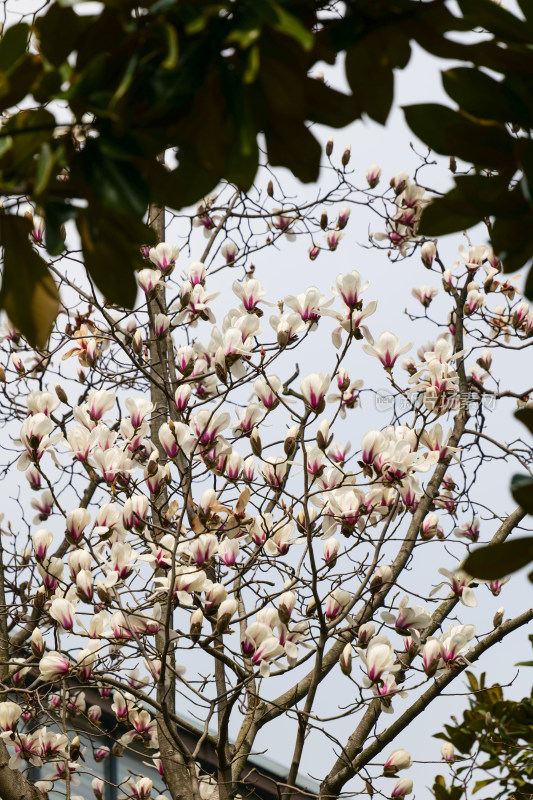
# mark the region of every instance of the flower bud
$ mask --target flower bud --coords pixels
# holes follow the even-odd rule
[[[67,541],[72,544],[78,544],[83,537],[85,527],[88,525],[91,520],[91,514],[86,508],[78,508],[67,513],[66,518],[66,535]]]
[[[401,362],[401,368],[408,372],[410,375],[414,375],[417,371],[413,358],[409,357],[405,357]]]
[[[43,609],[46,598],[46,590],[45,586],[40,586],[37,591],[34,598],[33,603],[36,610]]]
[[[287,591],[282,594],[279,599],[279,603],[278,612],[280,619],[283,624],[287,625],[291,617],[296,601],[296,597],[295,593],[291,591]]]
[[[479,358],[475,361],[481,368],[489,372],[492,364],[492,355],[490,349],[484,349]]]
[[[103,796],[104,788],[104,781],[100,778],[96,777],[92,780],[91,785],[92,789],[95,796],[96,800],[102,800]]]
[[[375,626],[372,622],[368,622],[361,625],[358,630],[358,638],[357,643],[358,647],[365,648],[368,644],[375,632]]]
[[[366,174],[366,179],[368,184],[370,188],[375,188],[378,184],[382,173],[382,169],[377,164],[373,164],[368,167]]]
[[[70,663],[66,657],[55,651],[53,651],[39,661],[39,669],[42,679],[49,681],[56,681],[66,677],[71,667]]]
[[[17,352],[13,352],[11,356],[12,365],[17,372],[21,375],[25,375],[25,369],[21,359]]]
[[[31,641],[31,646],[34,657],[40,658],[43,656],[45,648],[43,637],[40,629],[36,627],[32,632]]]
[[[70,761],[75,761],[79,758],[81,749],[81,744],[79,735],[76,735],[72,740],[70,744],[69,755]]]
[[[142,351],[143,344],[143,340],[141,331],[138,328],[133,335],[131,342],[132,348],[134,352],[138,355],[140,355]]]
[[[190,637],[193,643],[197,643],[200,637],[203,623],[204,616],[201,609],[196,609],[192,614],[190,620]]]
[[[152,780],[146,777],[141,777],[136,783],[136,788],[138,800],[149,800],[153,786]]]
[[[96,590],[99,600],[105,605],[110,605],[113,599],[113,591],[107,588],[102,581],[97,581]]]
[[[375,593],[381,590],[385,584],[390,583],[392,576],[392,570],[390,566],[382,566],[377,569],[374,574],[370,583],[370,592]]]
[[[444,760],[448,763],[453,763],[454,759],[455,751],[453,744],[448,742],[444,742],[441,747],[441,754]]]
[[[505,611],[504,607],[500,607],[495,614],[493,620],[493,624],[494,628],[497,628],[502,624],[504,612]]]
[[[216,633],[223,633],[227,628],[233,615],[234,615],[238,607],[238,602],[233,598],[228,598],[221,603],[218,610],[217,615]]]
[[[96,725],[99,724],[102,712],[101,706],[97,705],[93,705],[89,707],[87,713],[88,717],[91,722]]]
[[[318,256],[320,252],[320,247],[314,243],[309,247],[308,252],[310,260],[315,261]],[[279,339],[284,333],[280,331],[278,334],[278,342],[280,346],[285,346],[289,338],[287,336],[287,341],[284,342],[284,345],[282,345]]]
[[[317,431],[316,442],[319,449],[324,450],[328,447],[331,442],[331,438],[333,438],[329,436],[329,424],[327,419],[323,419],[320,424]]]
[[[351,156],[351,145],[347,146],[343,153],[341,160],[342,166],[345,167],[347,166],[350,160]]]
[[[446,269],[443,273],[442,279],[443,287],[445,292],[450,293],[452,286],[452,277],[450,269]]]
[[[41,529],[32,535],[33,548],[35,556],[38,561],[42,561],[46,557],[47,551],[53,539],[53,533],[45,529]]]
[[[16,727],[17,721],[20,717],[22,713],[21,707],[16,703],[11,701],[0,702],[0,729],[3,731],[13,731]]]
[[[91,603],[93,595],[92,574],[90,570],[81,569],[78,573],[76,577],[77,595],[82,602]]]
[[[68,398],[63,388],[61,387],[59,383],[56,383],[54,388],[57,396],[61,402],[68,405]]]
[[[440,643],[436,638],[430,637],[423,646],[422,655],[423,667],[424,671],[428,677],[433,677],[438,669],[440,659],[441,647]]]
[[[288,429],[285,435],[284,442],[284,451],[287,456],[290,457],[294,454],[297,444],[297,438],[299,429],[298,426],[293,426]]]
[[[349,642],[344,648],[339,658],[339,663],[342,673],[346,675],[350,674],[352,670],[352,646]]]
[[[244,460],[243,465],[242,476],[245,481],[249,482],[253,481],[254,477],[255,469],[255,464],[253,456],[249,456]]]
[[[313,597],[310,602],[308,604],[305,611],[305,616],[310,617],[314,615],[316,611],[316,601]]]
[[[95,749],[94,754],[95,761],[98,763],[102,762],[105,758],[109,756],[110,752],[110,748],[105,745],[101,745]]]
[[[391,794],[391,798],[404,797],[412,792],[413,786],[413,781],[408,778],[401,778],[396,784]]]
[[[396,749],[388,757],[384,765],[383,774],[387,776],[393,776],[400,770],[409,768],[412,764],[411,756],[405,749]]]
[[[442,533],[442,528],[439,524],[439,519],[437,513],[428,513],[420,525],[420,536],[425,542],[440,532]]]
[[[153,325],[154,331],[155,336],[159,339],[164,338],[168,329],[170,325],[170,320],[168,316],[159,312],[155,317]]]
[[[420,250],[421,259],[425,267],[429,269],[432,265],[436,254],[436,247],[434,243],[430,241],[423,244]]]
[[[267,186],[267,194],[271,197],[273,197],[274,193],[273,183],[272,180],[269,180]]]
[[[340,231],[346,227],[351,211],[349,207],[345,205],[340,211],[337,220],[336,226]]]
[[[254,427],[250,435],[250,443],[252,451],[257,457],[261,457],[262,451],[262,445],[260,436],[257,427]]]
[[[325,148],[325,152],[327,157],[331,156],[333,151],[334,143],[333,139],[330,137],[327,142]]]
[[[324,541],[323,548],[324,559],[327,565],[330,569],[334,567],[336,563],[339,549],[340,549],[340,542],[333,537],[331,537]]]

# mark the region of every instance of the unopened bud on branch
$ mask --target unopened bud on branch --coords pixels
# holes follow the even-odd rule
[[[56,383],[54,388],[57,396],[60,401],[65,404],[68,404],[68,398],[64,390],[60,385],[61,384]]]
[[[341,161],[343,168],[347,166],[350,160],[351,156],[351,147],[350,145],[344,150]]]

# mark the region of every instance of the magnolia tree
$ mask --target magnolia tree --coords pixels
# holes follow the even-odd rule
[[[140,246],[145,263],[137,275],[140,293],[133,312],[112,306],[96,292],[81,266],[75,235],[66,228],[68,255],[48,260],[64,304],[46,351],[33,351],[7,320],[2,345],[2,415],[5,437],[14,440],[3,452],[5,485],[20,507],[2,522],[0,577],[1,688],[0,795],[7,800],[36,800],[49,793],[77,800],[78,775],[88,770],[82,758],[102,734],[102,708],[117,720],[105,730],[116,754],[139,753],[139,772],[121,783],[118,797],[149,800],[158,771],[167,790],[158,800],[226,800],[242,793],[251,755],[264,750],[264,728],[285,716],[286,779],[279,784],[280,797],[292,797],[307,747],[326,743],[312,771],[323,799],[374,791],[388,798],[412,793],[411,756],[402,745],[408,727],[441,692],[493,645],[533,618],[533,608],[505,621],[503,607],[476,630],[470,619],[480,596],[498,595],[505,581],[476,584],[460,565],[476,541],[500,543],[525,523],[522,509],[501,513],[502,498],[475,498],[491,459],[500,456],[531,469],[531,452],[525,443],[501,441],[486,404],[504,396],[524,405],[529,387],[516,374],[516,385],[501,391],[491,366],[494,350],[528,348],[533,342],[533,314],[512,285],[499,277],[500,263],[485,245],[461,246],[459,261],[446,263],[435,241],[419,239],[415,229],[429,194],[403,172],[386,181],[374,165],[358,187],[349,171],[350,149],[336,159],[328,142],[325,188],[315,202],[297,204],[271,176],[266,190],[245,195],[227,184],[188,214],[176,215],[151,206],[149,219],[159,238],[156,247]],[[390,329],[380,313],[380,287],[342,242],[358,213],[375,212],[369,246],[421,273],[408,303],[411,317],[435,328],[433,341],[412,343]],[[294,252],[307,254],[325,286],[305,285],[293,296],[283,291],[283,269]],[[380,384],[392,399],[378,429],[365,429],[362,406],[382,397]],[[197,757],[204,740],[212,741],[219,762],[213,775],[202,770]],[[300,373],[297,362],[306,348],[320,354],[320,372]],[[45,256],[42,218],[30,207],[32,243]],[[277,288],[268,296],[258,264],[267,253]],[[96,799],[105,792],[101,773],[91,781]],[[184,728],[199,730],[193,749],[183,739]],[[363,383],[377,365],[382,384]],[[437,290],[444,313],[430,314]],[[100,762],[110,751],[100,746],[95,756]],[[5,213],[24,213],[15,203]]]

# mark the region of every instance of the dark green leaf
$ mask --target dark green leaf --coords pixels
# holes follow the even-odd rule
[[[166,169],[156,162],[147,177],[150,187],[151,197],[154,202],[166,205],[173,209],[179,209],[193,204],[200,198],[210,193],[213,189],[217,182],[217,177],[205,170],[198,160],[194,151],[181,150],[178,154],[178,167],[171,171]]]
[[[306,96],[307,106],[313,110],[312,118],[314,122],[336,128],[344,127],[361,116],[361,109],[352,96],[346,95],[329,87],[322,81],[310,78],[305,80],[304,87]]]
[[[457,176],[455,187],[442,197],[437,198],[424,210],[418,233],[425,235],[442,235],[468,229],[485,218],[497,214],[500,219],[509,217],[513,225],[521,215],[529,213],[529,207],[519,187],[509,191],[509,182],[506,176],[498,176],[488,177],[480,175]],[[492,240],[496,250],[496,243]]]
[[[32,93],[34,98],[37,103],[44,104],[48,103],[52,98],[60,93],[62,82],[60,71],[55,71],[41,72],[32,88]]]
[[[96,214],[94,208],[79,210],[76,221],[81,240],[85,266],[89,274],[108,302],[127,308],[133,308],[137,293],[137,284],[135,278],[135,269],[144,267],[140,255],[140,244],[154,242],[154,234],[152,230],[138,221],[135,217],[121,213],[109,213],[101,207]]]
[[[533,148],[531,142],[527,140],[521,140],[517,143],[518,165],[523,170],[523,177],[521,185],[522,190],[530,205],[533,205]]]
[[[440,236],[471,228],[483,219],[483,215],[478,213],[466,214],[459,211],[453,208],[453,202],[451,205],[443,198],[438,198],[430,203],[424,210],[422,216],[419,231],[420,235],[433,236]],[[456,190],[452,190],[445,198],[452,200],[452,193]]]
[[[0,110],[8,108],[22,100],[30,91],[35,80],[41,69],[38,57],[27,52],[27,47],[30,33],[29,26],[24,23],[18,23],[8,28],[0,40]]]
[[[492,769],[497,766],[498,766],[500,762],[497,758],[493,758],[479,765],[480,770],[481,769]],[[465,768],[468,769],[468,767]]]
[[[491,778],[487,779],[481,780],[475,782],[472,792],[472,794],[474,794],[485,786],[490,784],[494,782],[497,778]]]
[[[516,474],[511,478],[511,492],[516,502],[529,514],[533,514],[533,479],[529,476]]]
[[[131,213],[140,218],[145,212],[150,199],[146,181],[135,166],[130,162],[108,156],[105,149],[106,141],[104,137],[89,140],[79,155],[78,164],[78,169],[73,170],[73,179],[88,183],[97,202],[104,207],[114,211]],[[115,141],[114,146],[119,147],[119,142]],[[77,173],[79,168],[83,174]]]
[[[463,565],[466,572],[474,577],[486,580],[501,578],[522,568],[533,560],[533,537],[524,537],[524,538],[498,544],[477,548],[470,554]]]
[[[305,27],[297,17],[289,12],[280,4],[272,0],[267,0],[275,12],[277,20],[273,27],[280,32],[296,40],[304,50],[309,51],[313,48],[314,40],[313,33]]]
[[[49,8],[45,15],[37,17],[36,24],[41,51],[47,60],[54,66],[59,66],[66,60],[70,53],[76,51],[78,38],[85,24],[83,18],[71,9],[54,3]]]
[[[241,50],[245,50],[251,47],[259,38],[261,34],[261,28],[257,25],[252,25],[254,26],[239,28],[235,28],[230,32],[226,38],[226,42],[229,44],[236,44]]]
[[[307,110],[304,87],[302,82],[295,79],[291,63],[283,61],[273,55],[263,54],[261,58],[261,68],[259,74],[259,80],[267,101],[272,110],[270,114],[304,120]]]
[[[463,110],[480,119],[489,120],[496,120],[500,122],[511,122],[528,125],[529,115],[529,110],[520,97],[513,93],[503,81],[499,81],[478,69],[462,67],[452,69],[442,73],[442,80],[445,91]]]
[[[12,116],[2,129],[4,133],[12,136],[12,147],[4,159],[1,166],[4,171],[12,172],[22,168],[27,175],[33,175],[35,167],[34,156],[41,150],[41,146],[52,139],[56,124],[54,116],[48,111],[44,109],[27,109]]]
[[[0,219],[0,240],[4,250],[2,286],[0,292],[0,306],[4,308],[13,324],[20,330],[32,347],[45,348],[59,310],[59,292],[46,264],[33,247],[29,239],[32,224],[25,217],[2,215]]]
[[[435,796],[437,800],[449,800],[449,794],[446,788],[438,784],[434,784],[433,791]]]
[[[304,124],[286,121],[280,128],[271,128],[265,132],[269,163],[273,166],[284,166],[291,170],[294,175],[304,183],[313,182],[317,180],[319,172],[322,149],[319,143]]]
[[[450,739],[454,746],[462,753],[469,753],[475,740],[475,734],[471,731],[462,730],[457,728],[457,729],[448,730],[450,737]]]
[[[473,673],[469,671],[465,673],[470,686],[472,692],[476,692],[480,689],[479,684],[477,679]]]
[[[461,787],[455,786],[446,787],[445,779],[439,775],[436,780],[433,786],[433,790],[436,800],[459,800],[463,793],[463,789]]]
[[[50,255],[59,255],[64,249],[64,239],[62,233],[62,228],[66,222],[75,218],[77,214],[77,209],[64,201],[53,197],[48,197],[43,204],[43,211],[45,219],[45,245],[47,250]]]
[[[37,198],[45,191],[54,173],[54,167],[55,159],[54,154],[48,142],[43,142],[38,159],[33,192],[33,196]]]
[[[533,212],[519,214],[514,218],[508,219],[498,216],[495,220],[491,230],[491,241],[496,254],[503,259],[504,272],[514,272],[528,262],[533,256]]]
[[[9,75],[12,72],[19,61],[26,54],[30,33],[29,26],[25,23],[18,23],[7,28],[0,40],[0,71]]]
[[[150,12],[153,14],[164,14],[172,10],[176,5],[177,0],[156,0],[150,7]]]
[[[346,75],[355,98],[362,111],[366,112],[369,116],[382,124],[386,122],[392,103],[394,91],[394,67],[403,67],[409,62],[410,50],[408,37],[403,37],[399,31],[385,32],[378,30],[362,38],[346,51]]]
[[[504,41],[531,43],[532,35],[532,29],[518,17],[496,3],[485,0],[459,0],[459,5],[465,17],[469,16],[475,26],[479,26],[486,29]]]
[[[533,301],[533,268],[530,268],[529,270],[524,289],[524,294],[527,299]]]
[[[436,152],[457,157],[480,166],[497,168],[506,167],[513,163],[514,142],[503,126],[477,124],[459,113],[438,104],[430,103],[413,105],[404,107],[404,112],[408,125],[421,140]]]
[[[166,23],[164,25],[167,38],[168,48],[167,54],[161,65],[163,69],[172,70],[176,67],[179,55],[178,38],[176,29],[171,23]]]
[[[531,434],[533,435],[533,408],[521,408],[516,411],[514,415],[521,423],[525,425]]]
[[[5,75],[0,72],[0,110],[4,110],[10,108],[23,100],[27,95],[32,93],[33,85],[41,71],[41,65],[38,56],[26,53],[22,58],[18,60],[16,66],[10,70],[9,75]]]

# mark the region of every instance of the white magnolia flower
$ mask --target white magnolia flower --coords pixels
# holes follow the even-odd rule
[[[472,608],[478,605],[474,591],[469,585],[474,579],[458,567],[455,573],[443,568],[439,568],[438,572],[449,580],[440,583],[430,592],[430,596],[436,594],[444,585],[448,585],[454,594],[459,597],[462,604],[468,607]]]
[[[376,344],[363,344],[363,350],[368,354],[377,357],[385,368],[391,370],[399,356],[411,349],[412,343],[400,348],[400,341],[394,333],[388,332],[383,332],[380,336]]]
[[[395,655],[394,650],[390,642],[386,636],[380,634],[372,639],[364,651],[361,647],[356,649],[366,668],[366,675],[363,680],[364,686],[369,686],[381,680],[385,673],[398,671],[401,668],[399,664],[395,664]]]

